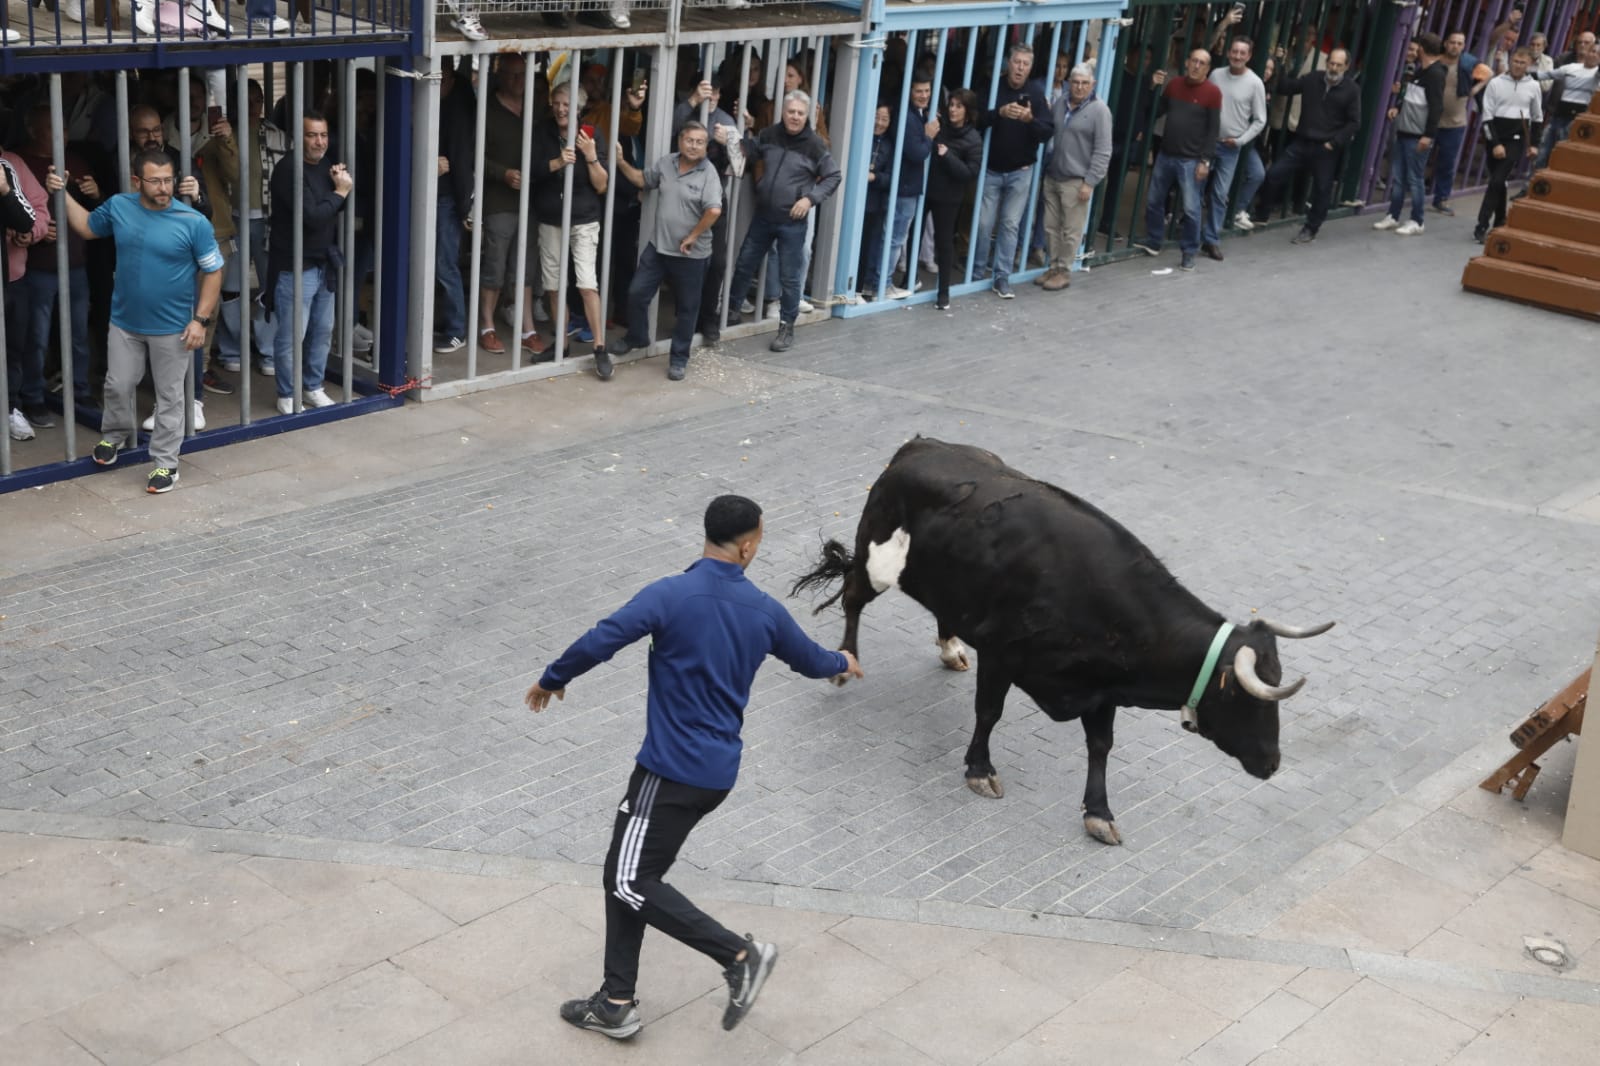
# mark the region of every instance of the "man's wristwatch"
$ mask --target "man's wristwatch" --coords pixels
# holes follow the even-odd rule
[[[192,319],[200,324],[205,328],[210,328],[213,323],[213,316],[194,314]]]

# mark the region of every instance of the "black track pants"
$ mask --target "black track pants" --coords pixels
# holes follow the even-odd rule
[[[613,836],[604,867],[607,915],[603,992],[613,999],[634,999],[639,956],[646,926],[652,926],[706,955],[725,969],[746,945],[744,940],[706,915],[676,889],[662,881],[694,825],[720,805],[730,790],[710,790],[673,782],[636,765],[615,820]]]

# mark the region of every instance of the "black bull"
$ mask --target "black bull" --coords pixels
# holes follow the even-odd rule
[[[970,666],[961,641],[978,651],[975,731],[965,759],[967,785],[980,794],[999,799],[1003,790],[990,757],[989,740],[1012,685],[1022,689],[1051,719],[1082,721],[1089,755],[1084,803],[1086,831],[1110,845],[1121,842],[1107,798],[1105,777],[1117,707],[1183,710],[1185,727],[1207,738],[1256,777],[1267,779],[1280,766],[1278,703],[1298,690],[1305,678],[1284,686],[1275,637],[1315,637],[1334,624],[1298,629],[1259,620],[1228,631],[1207,677],[1199,677],[1226,620],[1179,584],[1147,547],[1111,517],[1063,490],[1009,468],[991,452],[919,437],[901,447],[871,490],[857,530],[854,553],[829,540],[817,567],[794,583],[793,594],[844,579],[843,588],[817,607],[819,612],[841,598],[847,624],[841,648],[856,654],[860,611],[882,592],[895,585],[935,615],[941,659],[955,670]],[[1190,706],[1192,691],[1203,686],[1202,696]]]

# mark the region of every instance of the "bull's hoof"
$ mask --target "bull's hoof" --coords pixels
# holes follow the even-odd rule
[[[1086,815],[1084,819],[1084,826],[1089,835],[1105,844],[1115,846],[1121,845],[1122,839],[1113,821]]]
[[[966,778],[966,783],[970,790],[983,797],[991,799],[999,799],[1003,797],[1004,791],[1000,779],[997,774],[991,774],[987,776],[977,777],[970,776]]]
[[[936,644],[940,649],[939,654],[941,662],[949,669],[956,671],[966,671],[970,669],[970,658],[967,654],[967,650],[961,641],[953,637],[948,640],[936,640]]]

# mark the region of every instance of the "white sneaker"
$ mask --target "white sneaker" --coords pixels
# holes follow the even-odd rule
[[[335,401],[327,395],[325,389],[320,388],[313,390],[303,392],[303,400],[305,406],[322,408],[335,405]]]
[[[1234,226],[1238,229],[1244,231],[1249,231],[1254,230],[1255,226],[1247,211],[1240,210],[1236,215],[1234,219]]]
[[[280,414],[290,414],[294,413],[294,405],[292,397],[277,397],[276,404],[277,409]]]
[[[751,315],[755,313],[755,305],[748,297],[742,301],[740,308],[741,314],[747,315]]]
[[[808,300],[802,297],[798,304],[798,313],[807,314],[815,311],[815,306]]]
[[[250,25],[252,32],[257,35],[269,35],[283,33],[289,33],[292,29],[292,24],[287,20],[278,16],[269,18],[251,18]]]
[[[155,0],[148,0],[143,4],[135,2],[134,9],[134,18],[136,27],[140,34],[155,35],[156,31],[154,19],[154,10]]]
[[[912,295],[912,291],[908,289],[902,288],[891,284],[887,289],[887,297],[890,299],[905,299]]]
[[[1421,235],[1424,231],[1424,226],[1421,224],[1409,219],[1395,229],[1395,234],[1399,236],[1406,236]]]
[[[9,431],[12,439],[19,441],[35,439],[35,432],[31,424],[23,414],[20,409],[12,408],[9,417]]]
[[[58,9],[63,19],[69,21],[81,23],[84,19],[79,4],[81,0],[59,0]]]
[[[352,348],[355,353],[370,352],[373,346],[374,339],[372,331],[364,325],[356,324],[352,331]]]
[[[1383,218],[1373,224],[1372,229],[1380,231],[1394,229],[1400,225],[1399,220],[1392,216],[1386,214]]]
[[[488,35],[481,24],[480,20],[475,15],[467,14],[460,14],[452,19],[452,24],[466,39],[474,41],[482,41],[487,39]]]
[[[188,8],[201,17],[208,28],[215,32],[225,36],[229,35],[231,27],[228,21],[216,8],[210,0],[191,0]]]
[[[199,400],[193,400],[194,428],[197,432],[206,428],[206,420],[204,414],[204,407],[203,402]]]
[[[614,29],[631,29],[631,19],[624,3],[612,2],[609,13]]]
[[[15,43],[22,40],[22,34],[7,27],[0,31],[0,40],[7,44]]]
[[[743,10],[749,8],[751,4],[750,0],[726,0],[725,7],[730,10]]]

